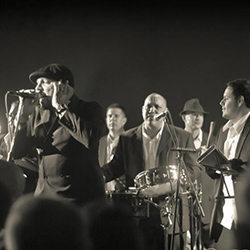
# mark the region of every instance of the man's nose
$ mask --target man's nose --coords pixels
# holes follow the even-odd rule
[[[39,91],[43,90],[42,85],[42,83],[38,83],[35,88],[35,89]]]
[[[153,107],[150,107],[149,111],[151,112],[155,112],[156,111],[156,107],[152,106]]]

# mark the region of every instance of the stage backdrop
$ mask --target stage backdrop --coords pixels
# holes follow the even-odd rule
[[[250,54],[250,45],[249,18],[245,6],[226,6],[219,8],[215,3],[208,6],[201,6],[186,4],[178,1],[167,4],[163,1],[142,5],[133,3],[101,4],[92,0],[86,4],[82,4],[77,1],[68,1],[67,5],[60,2],[30,1],[25,2],[13,1],[10,5],[8,1],[1,2],[0,20],[0,123],[3,133],[7,132],[5,101],[6,91],[34,88],[28,79],[29,74],[38,68],[47,64],[56,62],[68,66],[74,74],[76,85],[76,95],[85,100],[99,102],[104,109],[113,102],[120,102],[127,110],[128,121],[126,128],[130,128],[141,123],[141,107],[146,96],[154,91],[163,95],[167,100],[175,125],[183,127],[183,123],[179,115],[186,100],[198,97],[205,110],[210,113],[205,120],[204,129],[208,131],[210,120],[216,121],[216,130],[226,121],[221,118],[220,101],[227,82],[237,78],[250,78],[249,62]]]

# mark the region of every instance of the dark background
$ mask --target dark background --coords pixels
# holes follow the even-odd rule
[[[8,90],[28,89],[35,87],[29,82],[28,77],[31,72],[47,64],[55,62],[63,64],[71,69],[75,77],[77,95],[87,101],[98,101],[104,109],[113,102],[119,102],[127,109],[128,121],[126,128],[130,128],[141,123],[141,107],[146,96],[152,92],[157,92],[163,95],[167,100],[175,125],[183,127],[183,123],[178,114],[182,109],[186,100],[196,97],[210,114],[206,119],[204,127],[208,131],[210,120],[216,121],[216,130],[226,121],[221,118],[221,109],[219,103],[221,99],[227,82],[237,78],[250,78],[249,64],[250,48],[250,25],[249,10],[246,4],[239,1],[226,2],[210,1],[201,1],[197,3],[185,1],[153,1],[140,4],[135,1],[119,1],[115,3],[92,1],[17,1],[1,0],[0,24],[0,122],[3,132],[7,132],[7,127],[5,115],[5,95]]]

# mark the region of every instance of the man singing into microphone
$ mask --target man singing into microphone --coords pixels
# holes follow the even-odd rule
[[[143,123],[140,126],[130,129],[120,136],[119,142],[113,159],[108,164],[104,165],[102,169],[107,182],[125,174],[127,188],[134,186],[134,179],[138,173],[155,168],[162,168],[168,165],[177,165],[176,158],[178,152],[170,150],[176,146],[172,141],[170,131],[164,121],[163,117],[159,119],[158,115],[165,111],[167,103],[164,97],[157,93],[153,93],[146,97],[142,110]],[[163,222],[160,218],[160,212],[152,206],[150,209],[150,214],[149,218],[143,218],[138,222],[144,234],[146,242],[147,250],[158,250],[169,249],[170,242],[167,236],[164,240],[164,234],[161,225]],[[177,216],[177,225],[175,231],[176,236],[174,241],[176,250],[184,249],[183,238],[185,238],[185,233],[188,229],[188,221],[187,200],[183,199],[178,211],[182,211]],[[160,185],[156,185],[156,188],[146,189],[140,192],[142,196],[149,197],[156,197],[159,202],[163,201],[169,191],[167,183]],[[197,153],[187,153],[184,154],[184,160],[190,177],[194,181],[199,174],[200,170],[196,162]],[[194,144],[191,134],[180,128],[173,127],[178,139],[178,146],[184,148],[190,148],[194,149]],[[173,234],[173,228],[169,227],[168,233]]]
[[[15,160],[24,156],[35,146],[38,152],[39,174],[35,195],[41,195],[58,196],[81,205],[95,199],[105,197],[103,177],[100,171],[98,161],[98,144],[104,128],[105,124],[102,108],[95,102],[86,102],[80,99],[75,95],[74,86],[74,79],[70,70],[66,67],[60,64],[49,64],[37,70],[30,74],[29,78],[32,83],[36,85],[36,91],[41,93],[36,99],[24,98],[24,105],[20,120],[19,130],[17,133],[13,149],[12,156]]]

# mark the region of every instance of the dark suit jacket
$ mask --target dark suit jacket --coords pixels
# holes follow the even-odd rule
[[[105,195],[103,178],[98,163],[98,146],[105,124],[102,108],[96,102],[84,102],[73,95],[67,112],[60,119],[53,114],[53,110],[43,110],[38,107],[33,115],[31,115],[26,127],[25,127],[17,133],[15,144],[13,151],[13,157],[16,159],[24,157],[35,145],[38,152],[39,164],[39,178],[35,193],[37,195],[43,194],[52,195],[58,195],[66,199],[73,200],[79,203],[84,203]]]
[[[126,178],[126,187],[134,187],[134,179],[137,174],[145,170],[145,163],[143,153],[142,130],[142,125],[131,129],[122,134],[119,141],[114,158],[109,163],[104,165],[102,169],[107,181],[112,180],[124,174]],[[163,167],[169,165],[175,165],[177,164],[176,160],[177,152],[171,151],[174,146],[169,132],[166,125],[163,130],[162,136],[159,145],[158,149],[157,154],[159,158],[159,163],[157,167]],[[197,153],[184,153],[184,161],[190,176],[193,181],[197,178],[200,173],[200,169],[196,162],[197,157]],[[178,139],[178,146],[184,148],[194,148],[194,144],[193,142],[192,135],[180,128],[175,127],[175,131]],[[188,213],[186,209],[183,213],[185,222],[184,228],[187,228],[186,222],[188,221]]]
[[[124,174],[125,174],[126,178],[126,187],[134,187],[134,179],[137,174],[145,170],[145,165],[143,153],[142,132],[142,126],[131,129],[122,134],[119,141],[114,158],[111,162],[103,166],[104,174],[106,178],[106,181],[110,181]],[[159,158],[159,163],[157,167],[162,167],[168,165],[176,165],[176,160],[177,152],[171,151],[170,149],[175,147],[171,139],[170,134],[167,128],[168,127],[164,127],[161,139],[159,145],[157,154]],[[199,175],[200,169],[196,162],[197,155],[194,153],[184,153],[184,162],[185,162],[191,178],[193,181]],[[174,127],[179,141],[179,147],[186,148],[194,148],[193,140],[191,134],[187,132],[180,128]]]
[[[240,159],[244,162],[246,162],[244,167],[250,169],[250,116],[247,120],[240,137],[237,147],[235,157],[236,159]],[[223,227],[219,224],[223,216],[223,212],[222,211],[224,203],[224,199],[215,199],[214,204],[211,221],[210,236],[213,239],[217,241],[220,236]],[[217,175],[211,171],[208,173],[215,179],[214,192],[214,198],[223,196],[222,187],[223,189],[223,182],[219,175]],[[221,128],[217,136],[217,141],[216,146],[224,153],[224,143],[227,137],[228,130],[223,132]],[[235,196],[242,195],[237,193],[237,189],[236,187],[240,182],[241,176],[245,174],[243,170],[234,180]]]

